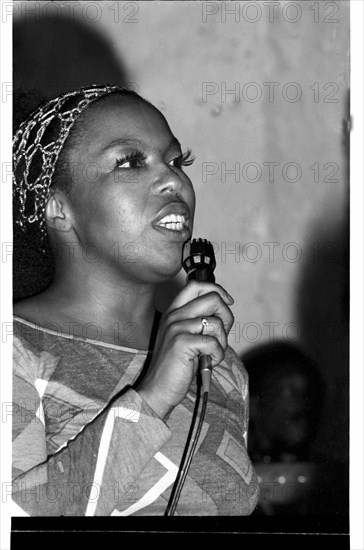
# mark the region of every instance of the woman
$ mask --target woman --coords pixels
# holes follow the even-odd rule
[[[211,283],[191,282],[180,292],[158,322],[154,302],[157,287],[177,274],[181,266],[182,245],[191,237],[195,202],[193,187],[183,168],[191,163],[190,154],[184,154],[161,113],[136,93],[113,86],[95,86],[62,95],[32,114],[19,129],[14,140],[14,201],[18,223],[25,232],[36,226],[41,247],[49,240],[55,261],[55,278],[46,290],[14,305],[14,356],[14,502],[30,515],[163,515],[179,465],[190,424],[197,389],[195,379],[200,354],[211,355],[213,369],[212,384],[204,426],[176,511],[182,515],[250,515],[257,501],[257,481],[246,451],[247,411],[247,377],[244,368],[226,341],[234,318],[229,307],[234,301],[222,287]],[[202,316],[209,322],[208,334],[203,334]]]

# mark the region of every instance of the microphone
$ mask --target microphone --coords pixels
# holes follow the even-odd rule
[[[212,243],[205,239],[198,238],[187,241],[184,245],[182,265],[187,274],[187,281],[196,280],[206,282],[215,282],[214,271],[216,264]],[[208,355],[201,354],[199,360],[199,365],[202,381],[203,393],[208,392],[210,387],[211,374],[212,370],[211,361],[211,357]]]

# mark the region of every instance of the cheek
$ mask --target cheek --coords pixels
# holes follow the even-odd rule
[[[195,208],[195,195],[193,192],[193,206],[191,210],[192,214],[192,222],[194,222]]]
[[[104,200],[100,206],[102,213],[100,217],[100,221],[104,226],[108,235],[114,238],[119,235],[121,239],[128,238],[133,240],[137,238],[142,231],[145,224],[143,215],[144,211],[144,207],[140,200],[124,192],[119,191],[116,193],[112,193]]]
[[[190,205],[191,211],[194,214],[195,209],[196,197],[193,185],[192,184],[191,180],[188,179],[188,183],[186,185],[189,205]]]
[[[185,201],[188,205],[191,213],[191,220],[190,224],[191,228],[193,227],[195,214],[196,198],[194,188],[193,188],[191,183],[189,183],[189,184],[185,186],[185,190],[182,194],[182,196]]]

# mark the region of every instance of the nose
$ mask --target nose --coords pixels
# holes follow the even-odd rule
[[[155,179],[152,186],[152,192],[154,195],[167,194],[172,194],[170,195],[178,194],[182,191],[183,185],[182,177],[171,169],[167,169],[160,174]]]

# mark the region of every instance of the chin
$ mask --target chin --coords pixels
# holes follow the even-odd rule
[[[179,273],[182,268],[182,246],[177,246],[179,247],[167,248],[162,253],[156,254],[154,258],[152,259],[153,263],[150,267],[150,275],[154,274],[156,277],[161,277],[163,281],[169,280],[174,277]]]
[[[136,264],[136,268],[132,274],[132,278],[136,281],[138,280],[144,283],[155,284],[165,283],[172,279],[181,271],[182,267],[180,261],[176,262],[168,261],[154,263],[150,264],[145,264],[142,266]]]
[[[165,282],[169,280],[174,278],[181,270],[182,266],[180,262],[173,264],[172,266],[171,263],[167,263],[164,265],[158,265],[153,271],[153,273],[157,279],[156,282]]]

